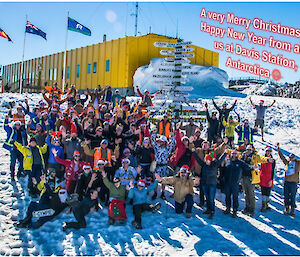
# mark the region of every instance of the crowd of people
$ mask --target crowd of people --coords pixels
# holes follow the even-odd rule
[[[237,217],[239,206],[238,195],[242,187],[245,198],[245,207],[242,212],[253,217],[255,211],[255,187],[259,186],[262,196],[261,211],[268,211],[275,170],[275,163],[270,146],[266,147],[264,156],[259,155],[254,147],[255,137],[260,127],[263,140],[264,116],[267,108],[273,105],[266,106],[262,99],[257,105],[250,101],[258,114],[253,128],[247,119],[242,119],[234,110],[237,100],[230,108],[225,101],[220,108],[212,99],[216,111],[210,112],[206,103],[207,132],[201,123],[197,125],[191,117],[186,124],[180,122],[174,125],[167,112],[158,123],[153,122],[147,108],[153,105],[152,100],[155,96],[147,90],[143,93],[137,88],[140,97],[139,101],[130,103],[125,96],[121,96],[118,89],[114,90],[109,86],[92,90],[87,89],[80,95],[74,84],[64,93],[55,82],[53,86],[45,85],[45,89],[42,93],[44,100],[40,100],[36,106],[30,107],[27,99],[15,107],[11,106],[4,123],[7,138],[3,147],[10,152],[10,171],[12,183],[17,179],[28,177],[28,194],[32,198],[24,218],[17,223],[18,228],[38,228],[65,210],[74,215],[76,221],[64,223],[63,230],[83,228],[87,226],[85,217],[88,213],[99,210],[99,204],[108,207],[108,225],[117,223],[124,224],[127,220],[125,205],[132,205],[134,219],[131,226],[138,229],[142,228],[142,212],[149,211],[155,214],[162,205],[156,200],[158,196],[165,201],[175,198],[175,212],[179,214],[185,213],[186,218],[191,218],[194,201],[201,207],[206,207],[204,212],[211,220],[215,213],[215,197],[217,188],[226,195],[224,215],[231,213],[233,218]],[[286,166],[284,190],[285,215],[295,216],[297,184],[299,180],[300,163],[292,153],[287,159],[282,153],[278,145],[279,156]],[[166,184],[174,192],[166,199]],[[199,188],[199,201],[194,195],[195,188]],[[150,194],[152,203],[147,202]],[[17,160],[18,168],[15,175]]]

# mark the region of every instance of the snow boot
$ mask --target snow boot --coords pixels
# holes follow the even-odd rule
[[[232,218],[237,218],[237,211],[233,211]]]
[[[165,196],[164,192],[162,192],[160,198],[164,200],[166,200],[166,196]]]
[[[62,230],[65,232],[68,228],[68,226],[67,222],[64,222],[62,226]]]
[[[266,203],[266,210],[271,210],[270,205],[269,207],[270,200],[267,200]]]
[[[202,213],[204,214],[210,214],[211,212],[208,208],[207,210]]]
[[[30,226],[31,220],[31,216],[28,216],[18,222],[16,226],[19,228],[28,228]]]
[[[155,191],[152,197],[152,200],[155,200],[157,197],[157,192]]]
[[[262,206],[260,210],[261,212],[265,212],[266,211],[266,207],[267,203],[264,201],[262,201]]]
[[[290,215],[293,217],[295,217],[295,207],[291,207],[291,210]]]
[[[222,212],[226,215],[230,213],[230,208],[226,208],[226,210]]]
[[[286,205],[284,211],[284,215],[288,215],[289,213],[289,207],[290,206]]]
[[[249,211],[247,207],[243,209],[242,212],[244,214],[250,213],[249,212]]]
[[[119,224],[124,225],[126,223],[126,219],[122,218],[119,220]]]
[[[138,229],[142,229],[142,228],[141,224],[137,223],[136,221],[132,221],[132,223],[131,223],[134,228]]]
[[[213,210],[211,213],[210,211],[210,214],[208,218],[209,219],[213,219],[214,214]]]
[[[161,207],[161,203],[159,202],[154,205],[152,205],[150,206],[152,213],[156,213]]]
[[[255,216],[254,215],[254,211],[249,211],[249,212],[248,216],[251,217]]]
[[[191,218],[191,213],[186,213],[186,218],[189,218],[187,219]]]

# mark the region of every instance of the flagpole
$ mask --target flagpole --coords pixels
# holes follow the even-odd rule
[[[24,64],[24,55],[25,51],[26,35],[26,31],[27,19],[27,15],[26,13],[25,28],[24,36],[23,49],[22,59],[21,68],[20,84],[20,94],[22,94],[23,88],[23,78],[24,66],[23,68]]]
[[[62,91],[64,91],[65,86],[66,74],[66,61],[67,47],[68,31],[68,26],[69,10],[67,13],[67,27],[66,32],[65,45],[64,58],[63,73]]]

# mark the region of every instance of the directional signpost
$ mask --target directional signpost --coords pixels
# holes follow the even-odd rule
[[[160,54],[164,56],[164,61],[158,69],[157,74],[153,74],[154,81],[153,82],[161,85],[162,94],[155,96],[155,99],[164,101],[158,106],[154,107],[157,111],[161,111],[165,105],[167,108],[167,101],[170,102],[169,108],[170,108],[175,112],[175,116],[179,114],[183,109],[196,110],[193,106],[190,106],[186,97],[189,95],[186,91],[192,91],[194,87],[188,86],[183,86],[187,81],[188,77],[200,74],[197,72],[193,72],[190,63],[191,61],[187,58],[194,58],[193,48],[189,47],[192,42],[183,42],[178,40],[176,43],[160,42],[155,42],[154,46],[165,49],[160,50]]]

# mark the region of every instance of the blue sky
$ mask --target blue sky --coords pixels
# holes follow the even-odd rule
[[[0,26],[12,39],[15,43],[11,43],[0,37],[0,64],[4,65],[20,61],[22,57],[23,41],[25,26],[25,17],[27,13],[29,21],[47,33],[47,41],[40,37],[30,34],[26,34],[25,60],[62,51],[64,50],[67,19],[67,11],[71,12],[70,16],[91,29],[92,33],[91,37],[70,31],[68,39],[68,50],[79,47],[102,42],[103,34],[107,34],[107,40],[115,39],[129,35],[134,35],[134,18],[135,2],[121,3],[106,2],[78,3],[21,3],[2,3],[0,5],[1,14],[0,19]],[[148,33],[151,25],[151,32],[171,36],[176,36],[176,25],[178,20],[178,33],[181,38],[191,41],[196,45],[213,50],[213,41],[217,40],[206,33],[200,31],[200,20],[200,11],[204,7],[208,10],[222,13],[233,12],[238,16],[252,19],[258,16],[265,21],[279,22],[284,25],[300,28],[299,14],[300,10],[300,3],[213,3],[155,2],[149,3],[140,1],[138,32],[142,34]],[[300,73],[274,65],[266,64],[261,61],[255,61],[235,55],[231,55],[233,59],[253,64],[257,63],[271,71],[276,68],[282,72],[282,82],[294,82],[300,79]],[[225,69],[230,77],[251,76],[249,74],[225,67],[226,60],[229,55],[225,52],[220,52],[220,68]],[[277,39],[290,42],[300,44],[300,40],[296,38],[261,32],[250,27],[249,31],[261,36],[273,35]],[[295,59],[296,63],[300,66],[300,54],[296,54],[272,50],[273,55],[281,53],[287,58]],[[224,43],[232,42],[239,43],[244,47],[251,49],[254,45],[245,41],[241,42],[234,40],[222,39]],[[226,27],[227,23],[220,26],[217,22],[207,19],[206,22],[211,25]],[[245,28],[238,26],[233,26],[237,31],[246,32]],[[261,51],[268,48],[254,46],[256,50]]]

